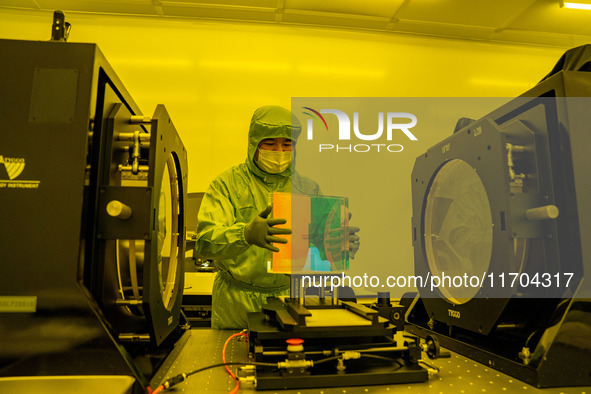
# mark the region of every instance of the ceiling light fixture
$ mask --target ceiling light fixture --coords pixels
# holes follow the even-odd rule
[[[574,9],[578,9],[591,10],[591,2],[565,2],[564,0],[560,0],[560,6],[566,8]]]

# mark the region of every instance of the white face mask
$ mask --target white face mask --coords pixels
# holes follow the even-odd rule
[[[291,151],[275,151],[260,149],[258,149],[258,158],[256,162],[259,168],[264,171],[273,174],[277,174],[282,172],[288,168],[291,162]]]

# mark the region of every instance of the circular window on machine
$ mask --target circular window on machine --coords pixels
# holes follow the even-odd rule
[[[479,288],[470,286],[464,278],[476,275],[481,277],[489,268],[492,251],[493,238],[491,209],[485,188],[475,169],[463,160],[455,159],[444,164],[439,170],[433,180],[427,196],[424,218],[425,250],[429,268],[432,276],[438,276],[441,280],[440,293],[448,302],[457,305],[466,303],[478,293]]]
[[[167,160],[163,175],[159,202],[158,217],[158,271],[160,291],[164,305],[169,311],[173,306],[177,291],[179,291],[176,280],[179,264],[182,264],[182,258],[179,248],[180,226],[179,217],[181,215],[179,201],[180,203],[179,173],[174,153],[170,153]]]

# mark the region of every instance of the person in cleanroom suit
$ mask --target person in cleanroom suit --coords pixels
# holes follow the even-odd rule
[[[269,204],[270,193],[277,191],[316,195],[321,193],[318,183],[291,170],[292,154],[301,130],[299,123],[289,110],[276,106],[265,106],[256,110],[251,120],[248,138],[248,154],[245,162],[226,171],[213,180],[205,194],[199,211],[196,250],[201,257],[215,259],[219,271],[214,281],[212,298],[212,328],[231,329],[246,328],[246,312],[260,311],[267,298],[288,295],[290,283],[288,275],[267,273],[268,250],[279,251],[271,242],[286,243],[285,239],[277,235],[290,233],[290,229],[273,227],[285,223],[285,219],[268,217],[271,211]]]

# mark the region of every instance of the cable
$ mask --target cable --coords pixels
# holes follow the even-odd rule
[[[277,367],[277,364],[273,363],[234,362],[229,363],[222,363],[210,365],[193,371],[189,373],[185,374],[181,374],[169,379],[164,383],[152,391],[151,392],[151,388],[146,388],[147,394],[155,394],[159,393],[163,390],[171,387],[183,381],[192,375],[210,369],[223,366],[230,365],[243,365],[266,366],[270,366]],[[168,387],[165,387],[167,383],[168,383]]]
[[[222,359],[224,364],[226,364],[226,360],[225,353],[227,346],[232,339],[239,336],[247,337],[245,333],[244,332],[240,332],[232,335],[227,339],[223,347],[222,352]],[[240,387],[240,382],[227,366],[228,365],[225,365],[225,369],[235,382],[236,384],[234,388],[229,394],[233,394],[237,393]]]
[[[236,376],[228,367],[231,365],[248,365],[257,366],[278,367],[278,363],[248,362],[226,362],[225,354],[227,346],[233,338],[242,336],[247,338],[247,334],[242,332],[231,335],[226,341],[222,350],[222,363],[214,364],[197,369],[190,372],[177,375],[167,380],[152,391],[150,387],[146,387],[147,394],[158,394],[165,390],[174,386],[195,374],[213,368],[224,366],[227,372],[236,383],[235,388],[228,394],[236,394],[240,387],[240,383]],[[398,369],[403,367],[403,364],[394,359],[382,356],[370,354],[361,354],[361,357],[378,359],[396,363],[399,367]],[[312,362],[316,365],[339,359],[343,356],[339,355],[326,358]],[[425,364],[439,371],[439,369],[426,363]]]
[[[244,365],[265,366],[271,366],[275,367],[278,365],[275,363],[266,363],[246,362],[231,362],[227,363],[221,363],[208,366],[195,370],[185,375],[188,377],[199,372],[217,367],[233,365]]]
[[[361,354],[361,357],[378,359],[387,361],[392,362],[397,362],[394,359],[382,356],[370,354]]]
[[[320,364],[323,363],[334,360],[337,360],[341,357],[339,356],[333,356],[335,357],[330,357],[316,361],[314,361],[314,365]]]
[[[533,337],[542,330],[542,328],[540,328],[533,331],[528,337],[525,342],[524,348],[525,347],[529,347],[529,344]]]
[[[382,356],[370,354],[361,354],[361,357],[364,358],[370,358],[382,360],[387,361],[398,364],[398,368],[394,369],[394,371],[401,369],[404,365],[399,361],[398,360]]]
[[[225,362],[225,350],[230,340],[237,336],[247,336],[242,332],[233,335],[227,340],[224,346],[223,351],[223,360],[224,362],[203,367],[190,372],[177,375],[167,380],[152,391],[150,387],[145,388],[148,394],[158,394],[164,390],[168,389],[190,377],[190,376],[203,371],[214,368],[224,366],[231,376],[235,376],[229,370],[226,366],[233,365],[243,365],[266,366],[277,367],[276,363],[245,362]]]
[[[390,358],[382,356],[370,354],[361,354],[361,357],[377,359],[386,361],[398,364],[398,369],[402,368],[403,366],[404,365],[397,360]],[[325,363],[330,361],[337,360],[341,358],[341,356],[332,356],[334,357],[330,357],[316,361],[314,361],[314,365]]]

